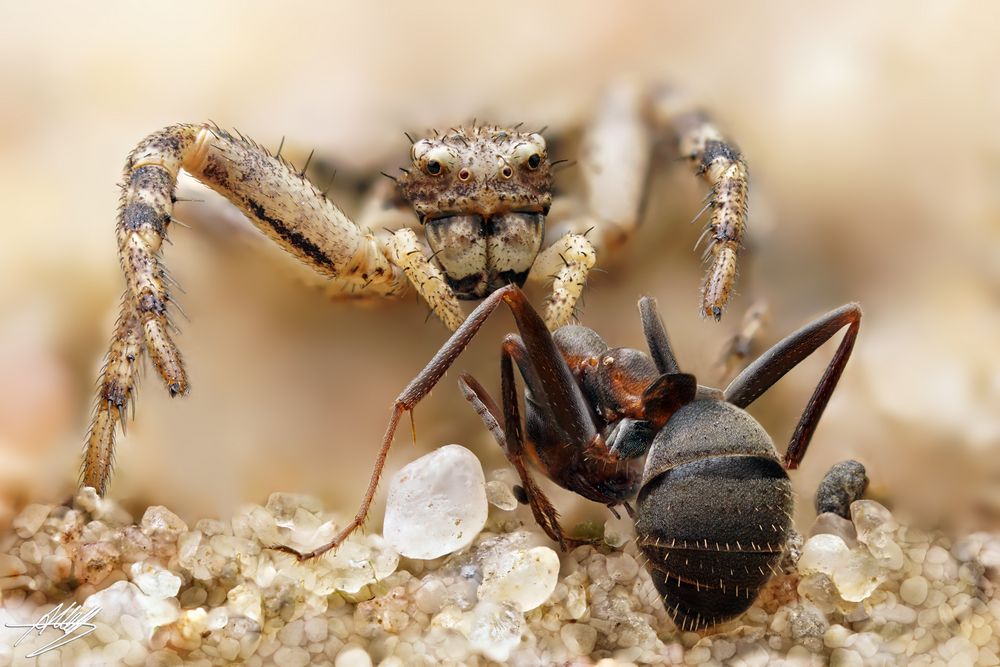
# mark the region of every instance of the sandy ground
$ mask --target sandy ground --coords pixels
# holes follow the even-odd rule
[[[831,463],[852,456],[867,464],[878,499],[921,518],[963,531],[1000,523],[1000,145],[996,26],[998,7],[969,3],[849,3],[821,9],[783,1],[764,5],[515,3],[494,7],[441,3],[340,6],[200,3],[66,5],[0,3],[0,202],[0,523],[29,498],[65,498],[72,490],[97,376],[123,284],[115,254],[113,220],[123,157],[142,136],[168,123],[212,119],[274,147],[284,135],[294,155],[315,147],[324,160],[349,172],[407,158],[402,132],[484,118],[565,128],[583,120],[606,82],[619,76],[676,84],[704,103],[743,150],[754,173],[749,242],[739,294],[721,325],[699,319],[696,308],[701,269],[692,248],[699,230],[688,225],[704,188],[681,168],[655,179],[655,197],[637,242],[588,287],[582,319],[615,344],[641,346],[635,302],[642,293],[658,297],[683,365],[711,385],[719,380],[714,361],[749,305],[766,297],[773,314],[761,340],[767,345],[815,315],[849,300],[861,301],[866,315],[854,357],[795,481],[804,521],[815,482]],[[309,492],[353,514],[393,398],[447,336],[414,300],[363,307],[328,303],[317,293],[304,291],[252,245],[238,216],[215,196],[184,184],[204,202],[178,205],[177,217],[193,226],[174,230],[164,258],[186,292],[179,301],[190,318],[179,339],[194,382],[190,398],[172,401],[148,372],[127,437],[122,439],[112,494],[131,508],[164,503],[190,518],[230,514],[238,504],[278,490]],[[449,379],[416,411],[419,451],[460,441],[497,466],[499,453]],[[754,411],[782,447],[826,360],[818,355],[761,399]],[[497,386],[497,343],[511,325],[505,315],[492,322],[457,366]],[[394,470],[418,454],[401,436],[389,464]],[[564,493],[556,501],[569,511],[574,501]]]

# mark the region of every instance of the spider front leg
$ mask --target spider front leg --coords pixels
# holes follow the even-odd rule
[[[702,213],[712,211],[703,236],[710,242],[704,257],[711,260],[702,287],[701,313],[719,320],[731,297],[737,274],[737,258],[746,226],[749,182],[747,166],[739,152],[723,136],[707,116],[679,103],[676,97],[661,93],[650,96],[633,86],[621,84],[609,90],[584,135],[579,162],[586,193],[581,211],[562,220],[554,220],[549,230],[558,238],[566,234],[580,234],[592,230],[587,236],[598,258],[615,251],[631,238],[640,225],[647,198],[655,146],[664,134],[675,133],[680,157],[690,161],[695,170],[711,187]],[[574,294],[570,294],[570,313],[575,302]],[[568,306],[560,304],[560,316],[566,312]],[[538,271],[536,278],[548,275]]]
[[[553,331],[570,322],[589,273],[596,261],[596,251],[592,244],[584,234],[567,233],[540,253],[535,260],[529,275],[529,280],[540,281],[552,279],[552,292],[547,301],[544,320],[549,330]]]
[[[718,321],[730,299],[737,275],[737,258],[745,231],[748,214],[749,175],[747,165],[738,150],[725,139],[706,114],[696,111],[689,111],[667,116],[675,129],[678,140],[680,157],[688,159],[697,173],[709,184],[710,190],[705,210],[710,210],[710,216],[703,233],[708,242],[704,258],[711,261],[702,286],[702,313]]]
[[[116,225],[119,251],[127,286],[121,312],[101,379],[97,409],[88,434],[81,481],[104,494],[112,467],[115,426],[123,420],[126,405],[135,398],[136,362],[145,348],[172,396],[188,392],[189,384],[183,361],[172,339],[168,317],[168,276],[159,258],[160,248],[171,223],[177,175],[181,168],[231,201],[269,238],[325,278],[353,283],[359,291],[390,293],[402,290],[407,282],[402,270],[388,259],[385,244],[360,228],[288,163],[247,140],[206,125],[180,125],[168,127],[144,139],[131,153],[125,165],[123,195]]]
[[[457,330],[465,318],[456,296],[445,280],[441,270],[429,260],[414,230],[410,228],[404,228],[392,234],[387,241],[390,258],[395,265],[401,267],[412,284],[442,322],[452,331]]]

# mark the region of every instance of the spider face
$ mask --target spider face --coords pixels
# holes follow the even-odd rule
[[[460,299],[479,300],[506,284],[523,285],[539,251],[544,234],[544,220],[551,203],[551,171],[544,138],[537,133],[521,133],[496,126],[454,129],[438,137],[418,140],[411,149],[412,168],[398,180],[401,193],[410,202],[425,228],[425,237],[453,292]]]

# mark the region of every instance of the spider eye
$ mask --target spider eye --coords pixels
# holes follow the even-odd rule
[[[439,161],[435,160],[429,160],[426,165],[426,170],[428,174],[433,175],[438,175],[441,171],[441,165]]]
[[[507,179],[511,178],[513,174],[513,172],[510,166],[504,166],[502,169],[502,176]]]
[[[528,158],[527,163],[530,169],[536,169],[540,165],[541,159],[540,155],[538,153],[534,153]]]

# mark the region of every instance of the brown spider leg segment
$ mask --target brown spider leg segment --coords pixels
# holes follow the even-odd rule
[[[848,329],[804,410],[792,436],[784,458],[784,466],[789,469],[797,468],[803,457],[823,412],[838,382],[853,348],[859,329],[862,312],[858,303],[850,303],[831,311],[794,332],[776,344],[738,375],[724,392],[725,400],[744,409],[788,372],[829,340],[845,325]]]
[[[132,303],[130,295],[126,292],[122,298],[121,310],[112,340],[112,344],[102,369],[95,411],[86,442],[81,477],[82,484],[93,487],[103,495],[113,464],[114,453],[113,448],[115,426],[120,422],[125,429],[127,407],[134,399],[138,377],[138,366],[144,347],[139,313]]]
[[[400,270],[392,265],[376,238],[364,232],[287,163],[249,141],[205,125],[175,125],[148,136],[129,154],[124,171],[124,192],[117,222],[117,238],[130,304],[134,308],[149,354],[172,396],[188,392],[188,381],[179,352],[171,339],[167,317],[168,295],[165,272],[158,255],[172,215],[177,174],[182,168],[235,204],[253,223],[280,246],[325,277],[354,281],[361,287],[386,286],[391,290],[405,280]],[[103,491],[106,487],[114,435],[106,413],[97,413],[88,442],[83,482]],[[133,386],[123,364],[111,364],[102,386]],[[115,349],[124,346],[120,339],[131,331],[118,328],[108,358],[116,358]]]
[[[413,409],[436,385],[496,308],[503,303],[507,304],[515,318],[518,328],[531,343],[532,361],[539,372],[539,377],[548,397],[557,401],[552,404],[555,423],[578,441],[587,442],[596,435],[596,430],[591,420],[583,397],[543,322],[520,289],[513,285],[508,285],[490,294],[465,320],[425,367],[410,383],[395,400],[391,417],[375,462],[369,484],[357,514],[331,542],[305,554],[280,545],[276,549],[297,555],[301,559],[316,557],[337,546],[364,523],[375,494],[399,420],[404,413]]]

